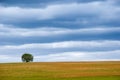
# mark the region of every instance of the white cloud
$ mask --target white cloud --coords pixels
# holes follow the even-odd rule
[[[12,58],[8,55],[0,55],[0,59],[7,59]]]
[[[20,57],[16,56],[6,55],[1,55],[0,53],[0,63],[11,62],[20,62],[21,61]]]
[[[113,40],[115,41],[110,40],[112,41],[106,40],[102,40],[104,41],[68,41],[60,42],[46,43],[34,43],[30,44],[16,45],[6,45],[0,46],[0,49],[67,49],[71,48],[86,49],[105,49],[103,48],[108,49],[119,49],[120,45],[120,41],[118,40],[119,41],[115,40],[117,41]]]
[[[51,28],[47,27],[39,28],[34,28],[30,29],[26,28],[17,28],[13,26],[0,24],[0,35],[5,37],[6,36],[11,36],[11,37],[15,36],[24,37],[28,37],[33,36],[31,37],[36,36],[50,36],[63,35],[78,34],[101,34],[105,33],[118,32],[120,31],[120,27],[103,27],[89,28],[72,29],[62,28]]]
[[[44,55],[45,54],[39,55],[35,55],[34,57],[34,61],[37,62],[41,62],[39,61],[45,62],[49,62],[64,61],[120,61],[120,56],[119,58],[120,54],[120,50],[116,50],[112,51],[100,51],[90,52],[84,51],[86,52],[80,51],[65,52],[61,53],[56,53]],[[0,55],[0,63],[5,62],[21,62],[21,56],[19,55],[20,56],[14,55],[15,56],[9,55]]]
[[[60,53],[52,54],[37,56],[35,56],[36,62],[38,59],[38,61],[42,60],[43,61],[105,61],[103,60],[108,61],[113,60],[111,61],[115,60],[118,61],[116,60],[120,60],[120,57],[118,58],[116,58],[116,56],[120,56],[120,51],[120,50],[116,50],[114,51],[109,51],[95,52],[79,52],[81,51],[77,52],[68,52]]]
[[[43,8],[29,8],[13,7],[8,7],[0,6],[0,16],[1,20],[0,21],[15,21],[13,22],[19,21],[34,20],[38,20],[53,19],[58,17],[69,16],[74,16],[74,18],[77,14],[78,16],[85,15],[92,15],[100,17],[102,19],[110,20],[113,19],[120,17],[119,16],[118,12],[119,14],[120,12],[120,8],[111,4],[112,3],[114,2],[110,1],[95,1],[97,2],[83,3],[74,3],[64,4],[60,4],[48,5],[47,7]]]
[[[35,58],[34,60],[37,61],[90,61],[112,60],[120,60],[120,41],[114,41],[105,40],[101,41],[66,41],[62,42],[46,43],[35,43],[31,44],[15,45],[1,45],[0,48],[0,62],[20,62],[21,60],[21,55],[26,52],[29,53],[33,54]]]

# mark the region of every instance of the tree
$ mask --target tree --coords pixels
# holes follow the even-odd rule
[[[28,53],[24,53],[21,58],[22,58],[22,61],[25,62],[32,62],[33,60],[33,56],[32,55]]]

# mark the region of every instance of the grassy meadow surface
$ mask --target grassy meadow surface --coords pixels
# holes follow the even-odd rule
[[[1,63],[0,66],[0,80],[120,80],[120,61],[113,61],[109,62],[44,62],[24,63]]]

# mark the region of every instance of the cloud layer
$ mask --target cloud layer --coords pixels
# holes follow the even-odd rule
[[[119,38],[120,32],[120,1],[118,0],[23,0],[25,1],[17,0],[0,0],[0,62],[16,62],[14,61],[20,62],[21,60],[21,55],[26,52],[33,54],[35,58],[35,61],[86,61],[107,60],[120,60],[120,36]]]
[[[120,41],[68,41],[64,42],[48,43],[35,44],[31,44],[17,45],[9,46],[11,45],[1,46],[0,47],[0,53],[1,53],[0,57],[1,58],[0,61],[6,61],[8,59],[12,59],[12,57],[15,57],[16,60],[14,61],[19,61],[21,60],[20,57],[25,51],[27,51],[33,54],[35,58],[35,61],[86,61],[93,60],[91,61],[100,60],[119,60],[120,52],[119,48],[120,46]],[[19,57],[17,60],[16,56],[17,58],[19,55]],[[6,50],[7,50],[9,51],[5,51]],[[3,52],[4,50],[4,53],[2,53]]]
[[[11,7],[8,7],[0,6],[0,18],[1,18],[0,22],[9,23],[13,23],[26,22],[30,22],[30,20],[35,21],[48,20],[52,19],[52,20],[56,19],[60,20],[59,19],[66,17],[68,20],[70,15],[71,16],[73,16],[70,18],[74,18],[71,20],[78,19],[84,24],[84,22],[89,23],[99,23],[97,24],[107,23],[112,21],[116,21],[119,20],[120,15],[119,17],[120,10],[119,6],[115,6],[114,4],[111,4],[116,2],[114,1],[109,0],[107,1],[97,1],[86,3],[78,3],[74,2],[74,3],[57,4],[49,5],[44,8],[39,7],[37,8],[23,8],[18,6],[14,7],[15,6]],[[97,21],[94,20],[97,19]],[[90,18],[92,19],[89,19]]]
[[[34,44],[36,43],[30,44],[18,45],[14,46],[16,45],[11,46],[13,45],[9,46],[10,45],[0,46],[0,49],[35,49],[33,48],[42,49],[57,49],[64,48],[62,49],[69,48],[74,48],[89,49],[95,49],[96,50],[98,48],[107,49],[111,48],[109,49],[113,48],[114,49],[119,49],[120,45],[120,41],[109,41],[105,40],[107,41],[67,41],[61,42],[47,43],[38,43]]]
[[[119,32],[120,30],[120,29],[118,26],[117,28],[111,27],[110,28],[106,27],[108,28],[104,27],[90,28],[86,28],[74,29],[60,28],[55,27],[57,28],[53,27],[49,28],[50,27],[36,28],[32,29],[22,28],[16,28],[12,26],[0,24],[0,35],[3,36],[17,36],[21,37],[19,36],[23,37],[38,36],[52,36],[61,35],[76,34],[96,34],[94,33],[99,34],[108,33],[115,32]]]
[[[64,61],[119,61],[120,59],[119,58],[120,54],[120,50],[116,50],[114,51],[103,51],[99,52],[101,51],[97,52],[70,52],[58,53],[54,54],[42,55],[35,56],[34,59],[35,62],[41,61],[44,62],[52,62],[61,61],[59,62]],[[12,61],[13,62],[20,62],[21,60],[21,58],[17,56],[10,56],[4,55],[0,55],[0,59],[1,57],[0,61],[3,62],[7,62],[5,61],[10,62]]]

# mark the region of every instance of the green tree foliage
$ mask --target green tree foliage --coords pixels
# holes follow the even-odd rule
[[[29,54],[30,53],[26,53],[21,56],[23,57],[21,57],[23,62],[32,62],[33,60],[33,55]]]

